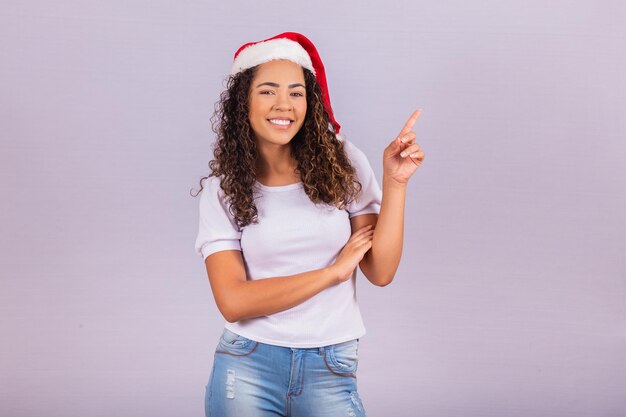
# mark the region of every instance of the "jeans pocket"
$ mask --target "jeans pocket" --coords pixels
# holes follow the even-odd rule
[[[235,333],[225,328],[219,341],[216,353],[223,353],[238,356],[242,356],[249,355],[256,348],[257,342]]]
[[[358,339],[349,341],[329,346],[326,352],[325,358],[328,368],[334,373],[344,376],[355,376],[358,366]]]

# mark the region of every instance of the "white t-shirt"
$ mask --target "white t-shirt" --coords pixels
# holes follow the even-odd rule
[[[255,202],[258,212],[258,223],[239,228],[230,212],[217,177],[211,177],[205,180],[199,203],[199,230],[195,244],[195,251],[204,259],[212,253],[225,250],[241,250],[248,280],[292,275],[326,267],[332,264],[351,235],[350,218],[362,214],[379,213],[381,204],[382,192],[365,154],[352,143],[344,138],[344,149],[354,168],[362,188],[361,195],[344,210],[323,203],[315,205],[305,193],[301,182],[282,186],[266,186],[257,182],[255,186]],[[363,336],[365,331],[356,296],[356,272],[352,278],[340,284],[332,286],[294,307],[277,313],[226,324],[226,328],[247,338],[268,344],[298,348],[325,346],[350,340]]]

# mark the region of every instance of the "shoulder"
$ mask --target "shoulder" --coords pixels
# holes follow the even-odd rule
[[[370,165],[367,155],[356,145],[351,141],[345,138],[342,140],[344,151],[346,155],[354,165],[358,168]]]
[[[362,151],[351,141],[345,138],[341,138],[343,139],[337,139],[343,144],[343,148],[346,153],[347,154],[362,153]]]
[[[221,179],[216,176],[210,176],[202,179],[202,195],[206,198],[215,198],[216,196],[222,200],[225,195],[221,187]]]
[[[201,208],[208,209],[214,209],[219,207],[226,208],[229,206],[227,197],[221,186],[221,181],[220,177],[212,176],[213,177],[208,177],[202,180],[202,186],[203,186],[200,197]]]
[[[240,250],[240,245],[238,241],[241,235],[241,231],[231,213],[228,205],[224,199],[224,194],[220,186],[221,182],[219,178],[215,177],[209,177],[202,180],[202,190],[200,194],[199,209],[199,228],[195,246],[197,253],[202,255],[205,259],[214,252],[222,250]]]
[[[220,189],[221,180],[219,177],[215,176],[210,176],[203,178],[202,183],[205,189],[209,189],[214,190]]]

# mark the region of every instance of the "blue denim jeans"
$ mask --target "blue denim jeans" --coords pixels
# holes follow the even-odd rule
[[[357,391],[356,374],[358,362],[358,339],[333,345],[313,348],[292,348],[270,345],[248,339],[225,328],[215,352],[212,372],[206,388],[205,411],[207,417],[366,417],[364,408]]]

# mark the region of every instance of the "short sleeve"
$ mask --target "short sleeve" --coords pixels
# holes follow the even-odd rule
[[[205,259],[211,254],[219,251],[228,250],[241,250],[240,237],[241,239],[241,231],[237,225],[235,220],[229,211],[228,204],[225,199],[225,195],[220,187],[220,179],[216,177],[210,177],[205,180],[203,190],[201,191],[199,205],[199,228],[195,244],[195,250],[197,254]]]
[[[379,214],[382,200],[382,191],[377,181],[373,170],[368,160],[366,155],[351,142],[344,138],[344,149],[352,164],[356,171],[358,179],[362,186],[361,192],[358,198],[349,204],[346,209],[350,218],[364,214]]]

